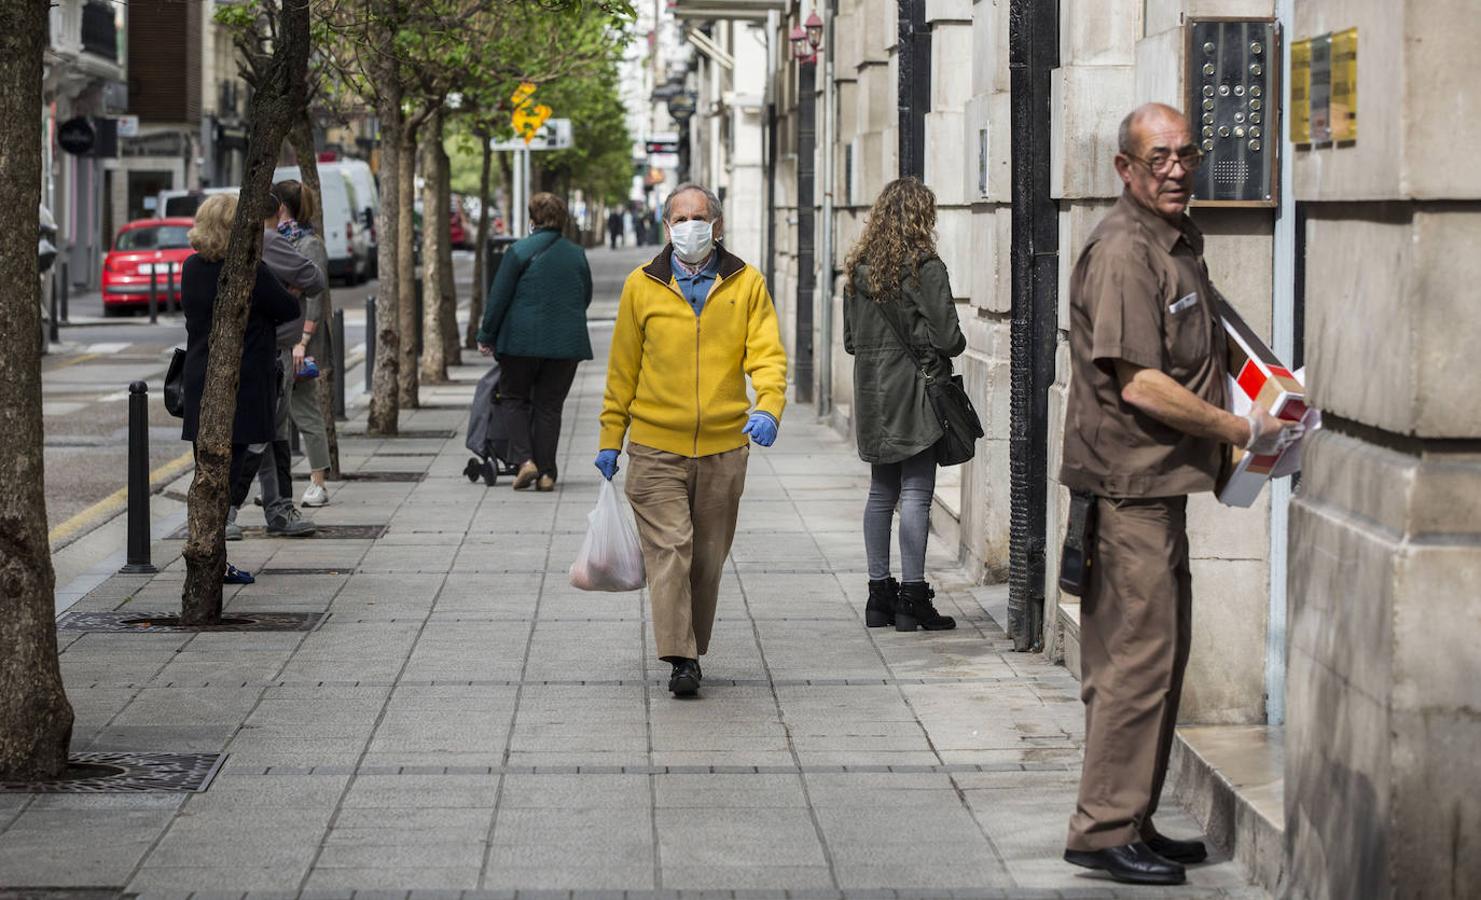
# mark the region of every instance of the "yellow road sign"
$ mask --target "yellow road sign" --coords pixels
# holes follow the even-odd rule
[[[511,96],[511,103],[516,108],[523,106],[535,92],[538,86],[530,82],[522,82],[516,90]]]
[[[511,118],[511,122],[517,134],[528,144],[536,135],[544,124],[551,116],[553,112],[549,106],[542,104],[532,104],[528,103],[516,109]]]

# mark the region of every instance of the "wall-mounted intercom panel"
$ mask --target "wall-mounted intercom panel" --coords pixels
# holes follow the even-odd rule
[[[1274,207],[1278,202],[1282,58],[1279,27],[1274,19],[1194,18],[1186,21],[1185,82],[1189,92],[1186,106],[1195,136],[1205,158],[1195,178],[1193,206]]]

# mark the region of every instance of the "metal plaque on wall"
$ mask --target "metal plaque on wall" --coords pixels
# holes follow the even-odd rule
[[[1203,165],[1195,175],[1193,206],[1274,207],[1277,203],[1280,138],[1281,59],[1280,32],[1274,19],[1190,18],[1186,26],[1187,44],[1185,52],[1189,118],[1197,141],[1204,154]]]

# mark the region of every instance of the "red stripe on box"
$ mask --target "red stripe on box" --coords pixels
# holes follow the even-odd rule
[[[1270,368],[1271,373],[1275,376],[1294,380],[1294,377],[1290,371],[1282,366],[1272,365]]]
[[[1303,401],[1292,399],[1283,406],[1280,416],[1281,419],[1292,421],[1301,421],[1309,409]]]
[[[1246,362],[1238,376],[1237,381],[1240,387],[1249,398],[1254,399],[1258,397],[1261,390],[1268,378],[1252,360]]]

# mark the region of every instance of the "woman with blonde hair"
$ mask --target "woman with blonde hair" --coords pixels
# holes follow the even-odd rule
[[[243,467],[260,463],[261,455],[247,453],[248,445],[268,443],[274,439],[277,390],[275,331],[277,325],[299,317],[299,303],[259,261],[245,329],[232,435],[232,508],[239,507],[246,498],[245,489],[237,496],[238,484],[250,487],[251,473],[243,473]],[[235,194],[219,194],[208,197],[198,210],[188,240],[196,252],[182,264],[180,288],[187,329],[187,344],[184,368],[184,409],[182,439],[196,442],[209,355],[209,342],[220,277],[239,201]],[[252,576],[228,565],[227,582],[249,583]]]
[[[933,592],[925,579],[925,559],[936,470],[935,444],[944,434],[927,394],[926,380],[951,377],[950,358],[961,354],[967,345],[958,320],[946,268],[935,251],[936,200],[932,191],[912,177],[888,183],[874,204],[863,232],[847,257],[844,299],[844,344],[854,358],[854,415],[858,454],[873,470],[864,519],[864,535],[870,582],[865,624],[870,627],[893,625],[901,631],[954,629],[955,619],[938,613],[932,603]],[[900,581],[891,576],[890,541],[896,505],[900,507]]]

